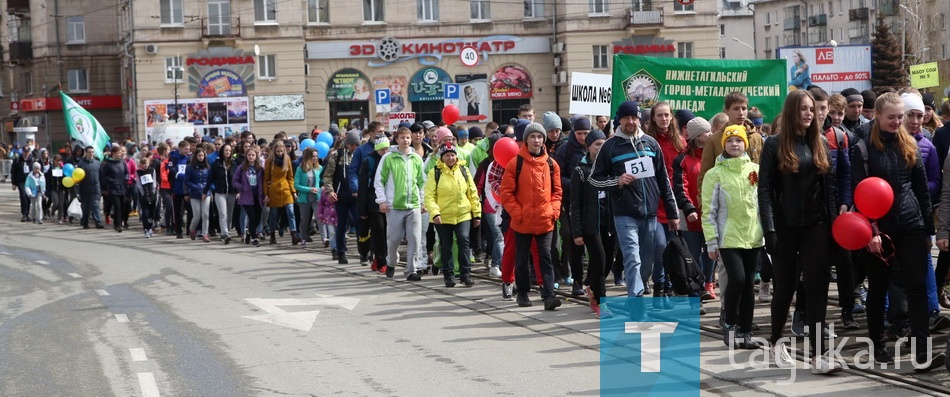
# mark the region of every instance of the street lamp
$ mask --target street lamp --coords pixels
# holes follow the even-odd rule
[[[754,47],[747,43],[743,41],[742,41],[737,37],[732,37],[732,40],[750,49],[751,50],[754,57],[756,56],[756,53]]]

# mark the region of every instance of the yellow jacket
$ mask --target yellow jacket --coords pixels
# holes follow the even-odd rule
[[[435,168],[429,171],[425,186],[424,196],[425,200],[425,207],[429,214],[431,222],[437,216],[441,216],[441,223],[446,224],[456,224],[473,219],[479,219],[481,215],[481,209],[477,189],[471,174],[467,170],[461,171],[465,166],[465,161],[461,159],[451,168],[438,159]],[[441,174],[437,183],[436,178],[437,171]]]

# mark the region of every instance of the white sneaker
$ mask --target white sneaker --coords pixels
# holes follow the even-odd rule
[[[772,296],[769,282],[761,282],[759,291],[758,300],[763,303],[767,303],[772,301]]]
[[[818,356],[813,359],[812,366],[811,370],[812,374],[823,375],[827,375],[842,371],[841,365],[834,360],[829,358],[826,353],[825,355]]]
[[[489,272],[490,276],[496,278],[500,278],[502,275],[502,273],[499,267],[491,267]]]
[[[789,353],[786,345],[782,344],[779,344],[772,347],[772,354],[774,362],[778,368],[792,368],[796,367],[795,361],[792,358]]]

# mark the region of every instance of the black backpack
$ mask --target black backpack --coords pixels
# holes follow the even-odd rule
[[[684,238],[678,232],[675,237],[669,241],[662,255],[663,263],[668,279],[672,284],[673,290],[677,295],[686,296],[702,292],[704,289],[705,278],[698,268],[697,264],[690,251]]]

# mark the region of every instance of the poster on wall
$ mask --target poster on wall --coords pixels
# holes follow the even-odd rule
[[[254,89],[255,84],[256,58],[253,53],[231,47],[211,47],[185,56],[186,75],[189,90],[197,93],[197,97],[203,98],[222,97],[239,97],[247,95],[248,90]]]
[[[399,113],[406,110],[406,88],[408,84],[408,78],[405,76],[382,76],[373,78],[373,86],[374,90],[381,89],[390,89],[390,94],[391,108],[390,112],[377,112],[375,115],[375,120],[383,123],[387,123],[389,113]]]
[[[202,77],[199,82],[198,97],[226,97],[247,96],[243,79],[233,71],[225,69],[216,69]]]
[[[533,97],[532,80],[529,73],[521,66],[513,64],[508,64],[500,67],[495,71],[491,78],[490,87],[490,95],[491,99],[524,99]]]
[[[441,68],[433,67],[418,70],[412,77],[409,84],[408,93],[410,102],[437,101],[444,101],[444,91],[443,84],[452,82],[451,76]]]
[[[368,101],[371,95],[370,81],[368,77],[358,70],[350,68],[346,68],[338,71],[332,75],[327,84],[327,100],[332,102],[337,101]]]
[[[265,121],[304,120],[305,116],[304,95],[276,95],[272,96],[254,96],[254,121]]]
[[[248,101],[235,101],[228,103],[228,119],[230,123],[246,123],[248,115]]]
[[[470,123],[483,121],[488,119],[488,106],[489,102],[488,97],[488,78],[487,74],[473,74],[469,75],[456,75],[455,78],[461,89],[459,109],[460,109],[460,120],[470,122]]]
[[[178,108],[183,112],[181,122],[188,122],[194,125],[194,131],[202,135],[223,136],[229,131],[234,134],[250,130],[247,121],[247,97],[223,97],[221,98],[187,98],[178,100]],[[171,99],[143,101],[147,119],[146,130],[147,136],[151,136],[154,128],[163,121],[168,121],[168,114],[173,112],[175,100]],[[230,110],[233,103],[237,110],[243,105],[244,109],[243,116],[239,115],[233,119],[230,118]]]
[[[843,45],[835,47],[784,47],[778,48],[778,58],[786,60],[786,64],[789,90],[806,89],[813,85],[818,86],[830,93],[840,92],[847,88],[854,88],[860,91],[871,89],[871,50],[869,45]]]

